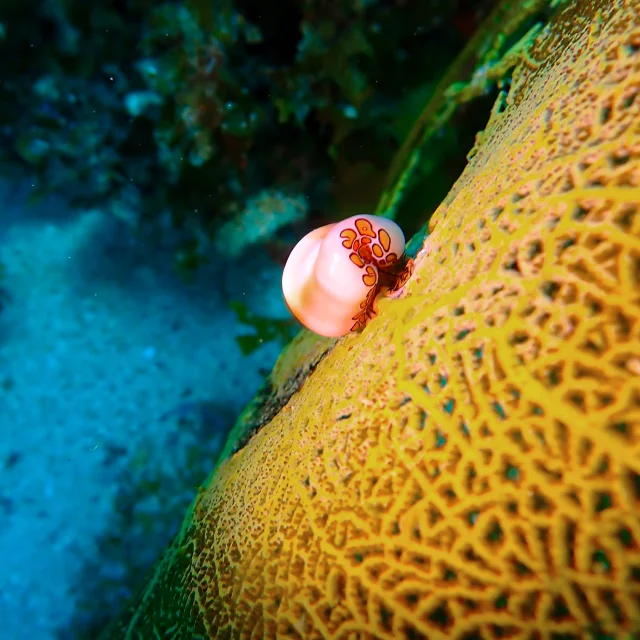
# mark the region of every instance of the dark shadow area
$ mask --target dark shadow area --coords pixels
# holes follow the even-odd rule
[[[396,218],[408,238],[418,231],[431,217],[437,208],[441,204],[467,165],[467,154],[474,145],[477,132],[485,128],[492,108],[498,95],[498,91],[495,87],[487,94],[460,108],[444,129],[426,144],[423,154],[428,160],[425,164],[429,170],[420,176],[420,170],[405,193]],[[416,216],[417,211],[421,211],[421,215]]]
[[[0,243],[4,235],[15,223],[23,223],[44,224],[48,223],[57,224],[69,221],[77,217],[80,212],[69,206],[63,195],[40,196],[30,183],[29,177],[23,171],[13,170],[0,166],[0,198],[2,202],[2,210],[0,216]]]

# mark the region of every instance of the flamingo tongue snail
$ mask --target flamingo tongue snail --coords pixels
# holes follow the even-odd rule
[[[283,272],[282,285],[285,301],[296,318],[311,331],[326,337],[338,337],[363,328],[377,313],[376,300],[379,294],[397,295],[413,272],[413,260],[404,258],[405,240],[401,228],[391,220],[376,215],[357,215],[336,223],[317,228],[301,239],[290,254]]]

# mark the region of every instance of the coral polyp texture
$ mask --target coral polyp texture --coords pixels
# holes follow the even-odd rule
[[[400,299],[381,301],[379,315],[359,334],[340,339],[278,413],[236,453],[221,463],[191,510],[177,539],[110,637],[350,639],[550,638],[631,637],[640,627],[640,2],[586,1],[567,3],[538,35],[526,57],[516,68],[508,96],[497,103],[466,170],[435,214],[412,277]]]

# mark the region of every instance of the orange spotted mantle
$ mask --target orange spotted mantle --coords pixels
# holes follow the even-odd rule
[[[430,234],[416,259],[415,272],[399,300],[381,300],[379,314],[362,333],[341,338],[279,412],[240,450],[220,465],[186,518],[183,528],[141,593],[104,638],[426,639],[558,638],[627,637],[640,632],[640,6],[639,0],[584,0],[569,3],[539,35],[529,55],[536,63],[518,65],[506,104],[499,101],[469,165],[431,222]]]
[[[409,279],[413,272],[414,262],[411,258],[399,269],[401,257],[390,251],[391,245],[391,238],[385,228],[374,229],[370,221],[364,218],[359,218],[354,221],[354,228],[344,229],[339,235],[343,239],[342,246],[350,251],[349,260],[358,267],[364,269],[362,280],[369,290],[365,299],[360,305],[360,311],[352,318],[355,322],[350,331],[360,330],[365,327],[368,321],[377,315],[376,299],[385,284],[388,293],[393,293],[399,290]]]

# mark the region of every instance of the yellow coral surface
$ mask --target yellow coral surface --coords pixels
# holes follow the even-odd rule
[[[541,31],[528,59],[518,66],[506,104],[498,104],[467,169],[435,216],[405,297],[381,303],[381,312],[360,335],[342,338],[278,414],[219,468],[193,508],[176,543],[114,637],[328,639],[587,638],[600,633],[622,638],[640,630],[640,16],[639,1],[587,0],[567,4],[552,24]]]

